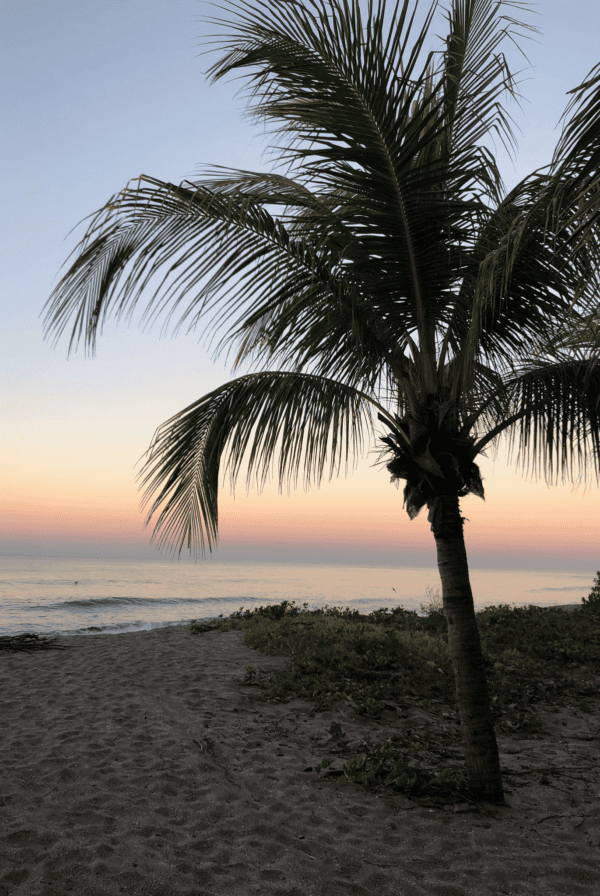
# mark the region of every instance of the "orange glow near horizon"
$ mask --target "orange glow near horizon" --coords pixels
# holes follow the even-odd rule
[[[425,511],[410,522],[402,506],[402,491],[390,484],[387,472],[363,458],[355,472],[322,483],[321,487],[279,494],[276,482],[268,484],[260,495],[255,489],[246,494],[245,479],[240,479],[234,499],[226,482],[220,493],[220,547],[224,549],[269,547],[274,550],[332,551],[357,552],[357,556],[389,555],[391,562],[409,566],[413,554],[428,555],[434,563],[435,550]],[[145,528],[133,469],[111,459],[69,458],[69,463],[46,453],[47,463],[17,477],[16,461],[13,467],[13,482],[5,491],[0,520],[0,536],[9,539],[75,542],[97,541],[125,545],[149,545],[151,528]],[[547,487],[544,482],[530,482],[508,466],[502,455],[494,464],[484,458],[482,465],[486,488],[486,502],[472,496],[462,501],[462,509],[467,520],[465,532],[469,556],[487,555],[504,561],[511,556],[522,561],[535,554],[538,562],[563,556],[570,564],[575,556],[593,564],[597,553],[599,504],[597,487],[573,491],[570,486]]]

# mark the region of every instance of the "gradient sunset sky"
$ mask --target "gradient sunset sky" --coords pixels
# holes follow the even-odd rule
[[[84,357],[82,350],[67,360],[67,339],[53,345],[43,341],[40,312],[58,278],[58,272],[84,231],[71,229],[141,173],[176,182],[194,174],[200,164],[212,163],[256,170],[272,168],[264,133],[245,118],[235,82],[208,85],[200,42],[211,29],[200,20],[210,13],[209,3],[182,0],[2,0],[2,118],[6,132],[2,145],[2,228],[0,360],[1,454],[0,553],[165,560],[150,544],[134,476],[157,425],[231,377],[225,358],[215,361],[202,333],[161,337],[159,327],[145,333],[135,322],[106,328],[94,359]],[[280,495],[274,480],[260,495],[240,481],[233,499],[227,480],[221,492],[221,542],[214,560],[259,560],[435,566],[435,550],[425,513],[411,523],[402,507],[402,492],[390,484],[386,469],[374,466],[376,451],[361,458],[355,471],[305,492],[302,488]],[[487,502],[471,497],[462,501],[471,566],[592,571],[600,567],[600,493],[596,481],[575,490],[569,483],[551,487],[522,477],[501,446],[497,456],[482,460]],[[530,171],[549,162],[559,134],[557,125],[568,99],[566,92],[580,83],[600,57],[600,7],[596,0],[544,0],[528,18],[543,32],[524,45],[532,67],[523,73],[523,110],[512,106],[520,149],[515,162],[501,155],[507,188]],[[513,55],[514,68],[527,68],[527,62]]]

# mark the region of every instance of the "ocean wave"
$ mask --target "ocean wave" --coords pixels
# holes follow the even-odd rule
[[[197,605],[226,600],[222,598],[155,598],[133,597],[118,597],[83,598],[69,599],[58,602],[39,605],[30,605],[27,609],[44,611],[49,610],[90,610],[104,607],[106,608],[144,606],[146,607],[153,606],[159,607],[166,606]]]
[[[553,587],[549,587],[532,589],[528,589],[525,593],[538,593],[555,592],[559,592],[578,591],[585,590],[585,586],[579,585],[569,585],[571,586]]]
[[[188,618],[156,621],[139,620],[117,623],[110,623],[72,628],[66,628],[30,626],[12,628],[0,634],[11,636],[34,633],[46,637],[61,637],[86,636],[140,632],[169,627],[177,627],[188,626],[192,620]],[[209,616],[194,618],[194,622],[207,623],[222,617]]]
[[[180,619],[182,620],[164,621],[156,621],[152,622],[139,620],[140,621],[117,623],[110,623],[103,625],[96,625],[88,626],[73,630],[69,630],[57,631],[56,634],[68,637],[78,635],[95,635],[129,633],[147,631],[169,627],[177,626],[177,627],[189,625],[191,619]],[[208,617],[196,621],[207,623],[216,617]]]

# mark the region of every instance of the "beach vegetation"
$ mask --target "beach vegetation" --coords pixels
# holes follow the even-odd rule
[[[188,627],[192,634],[197,634],[215,631],[224,631],[228,630],[231,624],[229,621],[220,618],[206,622],[200,622],[194,619],[189,622]]]
[[[374,713],[371,675],[381,689],[389,668],[398,673],[408,660],[446,690],[451,660],[470,788],[490,802],[502,803],[503,793],[486,666],[475,615],[464,536],[463,499],[485,495],[477,458],[506,438],[524,472],[577,481],[600,469],[600,389],[598,291],[600,196],[600,66],[573,90],[553,158],[507,191],[502,180],[496,151],[516,149],[509,105],[521,95],[511,56],[525,66],[523,48],[536,29],[527,23],[528,4],[514,0],[447,0],[447,4],[343,0],[223,0],[210,47],[217,55],[207,74],[215,81],[232,75],[243,79],[250,115],[273,130],[276,164],[269,173],[211,167],[178,184],[141,174],[94,215],[46,309],[46,332],[59,336],[70,327],[70,346],[95,351],[97,336],[108,317],[128,318],[142,300],[147,321],[178,314],[177,326],[223,333],[215,352],[235,347],[233,371],[247,371],[203,396],[158,427],[139,477],[157,543],[177,551],[214,549],[218,536],[218,490],[222,475],[262,487],[275,469],[281,487],[296,487],[301,471],[306,488],[336,474],[376,439],[378,460],[396,487],[402,482],[404,507],[412,520],[425,508],[437,550],[447,637],[426,631],[324,614],[320,619],[288,614],[261,622],[278,645],[302,643],[301,657],[318,693],[327,689],[319,673],[320,656],[340,657],[333,635],[354,642],[365,713]],[[577,645],[560,638],[567,656],[575,657]]]
[[[467,784],[464,774],[456,769],[446,768],[436,771],[422,767],[419,761],[412,761],[388,739],[372,744],[368,738],[361,746],[360,754],[346,762],[340,770],[329,770],[333,760],[329,758],[324,759],[314,770],[318,773],[324,772],[324,776],[335,778],[339,787],[347,783],[359,784],[370,790],[379,790],[384,789],[400,792],[412,797],[434,797],[441,798],[443,802],[464,798],[468,795]]]
[[[245,643],[266,655],[287,655],[294,659],[291,669],[271,673],[261,679],[254,665],[252,680],[268,691],[269,699],[285,700],[293,696],[309,699],[317,712],[329,709],[340,699],[351,703],[358,717],[377,718],[383,714],[386,701],[400,700],[407,695],[421,703],[432,705],[436,702],[456,706],[447,624],[442,614],[422,615],[399,607],[363,614],[355,610],[325,607],[312,610],[287,602],[234,613],[228,624],[242,629]],[[581,608],[571,611],[562,608],[500,605],[486,608],[476,614],[496,722],[505,730],[516,730],[518,713],[526,717],[538,703],[559,705],[563,699],[598,695],[600,679],[600,621]]]
[[[242,611],[232,617],[243,629],[245,643],[265,654],[292,656],[294,663],[291,669],[274,673],[264,682],[273,698],[286,699],[293,694],[310,700],[318,712],[328,709],[339,699],[351,700],[358,715],[364,718],[378,718],[386,703],[404,694],[406,688],[418,687],[422,696],[452,699],[453,685],[447,635],[436,621],[433,626],[427,618],[399,608],[390,612],[384,609],[365,615],[355,610],[326,607],[312,611],[287,602],[286,612],[279,616],[272,614],[273,607]]]
[[[583,609],[589,612],[600,612],[600,571],[598,571],[594,580],[592,588],[588,596],[583,598]]]
[[[458,713],[446,619],[430,595],[421,614],[398,607],[363,614],[355,610],[330,607],[311,609],[287,601],[233,613],[229,624],[242,630],[245,642],[262,654],[291,656],[292,668],[261,674],[259,662],[248,668],[244,684],[256,686],[263,699],[281,703],[300,698],[308,702],[313,712],[342,711],[367,727],[385,734],[385,727],[411,708],[427,709],[432,718],[426,736],[415,737],[414,732],[394,733],[372,743],[371,734],[351,744],[341,721],[330,722],[330,755],[324,757],[315,770],[341,784],[349,782],[443,800],[478,796],[469,786],[467,769],[454,750],[459,736]],[[562,706],[573,706],[583,712],[593,711],[590,702],[600,694],[600,614],[590,615],[583,606],[573,609],[502,605],[485,608],[477,616],[495,727],[504,734],[519,738],[536,738],[544,735],[538,708],[557,710]],[[342,755],[346,763],[332,765]]]

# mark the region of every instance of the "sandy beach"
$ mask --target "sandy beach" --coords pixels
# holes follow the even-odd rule
[[[531,741],[499,737],[509,805],[501,808],[458,804],[434,810],[401,796],[373,795],[353,784],[339,789],[332,779],[320,779],[312,769],[326,756],[331,721],[340,721],[351,736],[381,739],[406,724],[425,736],[430,719],[425,709],[409,709],[403,718],[365,725],[353,720],[349,706],[315,714],[304,700],[275,705],[260,701],[260,690],[242,684],[248,664],[266,672],[290,664],[289,658],[265,657],[245,646],[238,631],[193,635],[183,626],[138,633],[63,638],[66,649],[21,653],[0,652],[0,896],[100,896],[126,893],[141,896],[241,896],[252,893],[286,896],[448,896],[514,894],[597,894],[600,890],[600,701],[592,701],[593,713],[540,707],[547,735]]]

